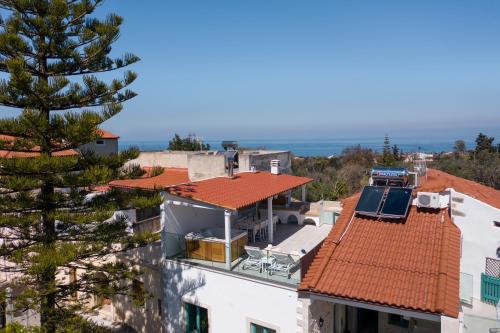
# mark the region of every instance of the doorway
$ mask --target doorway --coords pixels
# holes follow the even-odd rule
[[[365,309],[361,308],[357,308],[357,332],[362,333],[378,333],[378,312],[373,310]]]

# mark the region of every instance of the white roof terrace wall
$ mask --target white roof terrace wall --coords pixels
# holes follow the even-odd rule
[[[213,228],[224,227],[224,209],[216,206],[213,206],[190,199],[176,196],[167,193],[163,193],[165,203],[163,204],[162,219],[163,230],[166,232],[184,235],[193,231],[198,231],[204,228]],[[172,201],[176,204],[169,204],[168,201]]]
[[[496,257],[496,251],[500,244],[500,227],[494,225],[494,221],[500,221],[500,210],[485,203],[457,191],[451,190],[451,214],[453,222],[460,228],[462,240],[461,247],[461,272],[473,275],[473,298],[480,299],[481,291],[481,273],[485,272],[485,265],[486,257],[500,259]]]
[[[239,172],[246,172],[251,170],[251,166],[255,166],[257,171],[270,171],[270,166],[271,160],[280,160],[280,168],[281,172],[286,173],[291,173],[291,153],[288,151],[282,151],[248,150],[244,150],[239,152],[238,160],[239,164]]]
[[[139,157],[126,163],[127,165],[132,164],[137,164],[143,167],[152,166],[156,166],[178,168],[188,168],[188,155],[194,154],[199,152],[173,151],[153,151],[149,152],[140,152]]]
[[[196,267],[170,260],[166,260],[162,270],[163,286],[163,299],[168,300],[168,306],[165,306],[163,320],[168,332],[185,332],[184,323],[185,316],[183,306],[184,302],[192,303],[207,309],[210,332],[233,332],[250,333],[250,321],[275,330],[280,333],[298,332],[298,310],[301,304],[295,289],[288,287],[283,287],[247,278],[226,272]]]
[[[225,157],[222,155],[216,155],[212,153],[200,153],[188,155],[187,159],[188,163],[188,173],[190,181],[195,181],[217,177],[226,176],[226,170]]]

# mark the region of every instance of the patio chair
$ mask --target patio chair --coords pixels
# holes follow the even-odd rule
[[[244,248],[248,256],[244,261],[242,267],[243,270],[248,269],[259,270],[257,271],[262,272],[263,262],[262,260],[265,256],[263,252],[257,247],[255,247],[245,246]]]
[[[291,270],[297,265],[299,261],[296,261],[290,254],[280,253],[273,253],[270,255],[274,258],[274,262],[270,265],[268,269],[270,275],[275,274],[284,274],[289,280],[291,277]]]

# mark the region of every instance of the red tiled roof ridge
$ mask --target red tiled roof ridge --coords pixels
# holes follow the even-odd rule
[[[489,186],[471,180],[456,176],[446,172],[428,167],[427,172],[427,176],[424,176],[422,180],[421,186],[417,188],[418,191],[431,192],[439,192],[451,189],[480,201],[495,208],[500,209],[500,191]]]
[[[167,190],[173,195],[183,197],[232,210],[236,210],[273,196],[299,186],[304,185],[313,181],[311,178],[301,177],[285,174],[276,175],[266,171],[259,172],[244,172],[236,174],[233,178],[225,177],[215,177],[194,181],[187,184],[171,186]]]
[[[121,137],[113,133],[106,130],[100,129],[98,129],[96,133],[100,135],[100,138],[105,139],[117,139]]]

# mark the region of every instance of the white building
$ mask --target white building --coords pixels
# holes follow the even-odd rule
[[[474,332],[500,326],[500,322],[496,322],[496,310],[494,305],[500,300],[500,191],[483,185],[436,170],[430,169],[422,187],[422,191],[436,192],[440,194],[441,200],[447,203],[450,207],[451,220],[461,229],[460,275],[460,296],[463,315],[461,319],[464,332]]]

